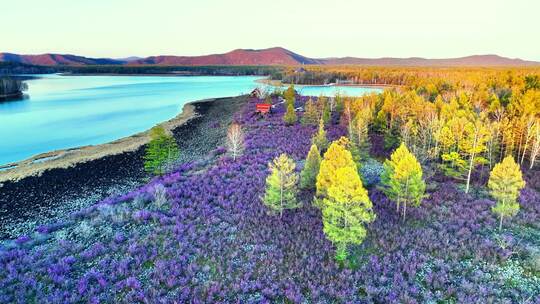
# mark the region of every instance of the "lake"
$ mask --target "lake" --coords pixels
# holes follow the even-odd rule
[[[189,76],[185,77],[151,76],[67,76],[51,74],[27,81],[29,99],[0,103],[0,165],[25,159],[37,154],[55,150],[105,143],[146,130],[161,122],[172,118],[180,113],[184,104],[196,100],[211,98],[233,96],[247,93],[261,85],[255,81],[262,77],[242,76]],[[332,95],[336,92],[336,87],[299,86],[297,89],[303,94],[317,96],[321,94]],[[340,87],[340,92],[344,95],[355,96],[379,90],[370,88]]]

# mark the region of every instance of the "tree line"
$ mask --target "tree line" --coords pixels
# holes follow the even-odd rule
[[[20,79],[11,77],[0,77],[0,99],[5,99],[16,98],[21,97],[23,93],[27,88],[27,84]]]

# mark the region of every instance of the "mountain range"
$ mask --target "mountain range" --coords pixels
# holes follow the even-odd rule
[[[300,65],[304,64],[309,65],[317,64],[322,65],[354,65],[377,66],[540,66],[540,62],[509,58],[496,55],[476,55],[456,58],[430,59],[417,57],[405,58],[395,58],[391,57],[375,58],[342,57],[338,58],[309,58],[280,47],[264,49],[237,49],[227,53],[198,56],[181,56],[165,55],[142,58],[134,56],[120,59],[102,58],[90,58],[76,55],[60,54],[24,55],[9,53],[0,53],[0,62],[13,62],[36,65],[51,66],[68,65],[72,66],[93,65],[127,65],[131,66],[144,65],[159,65],[163,66],[180,65],[192,66],[207,65]]]

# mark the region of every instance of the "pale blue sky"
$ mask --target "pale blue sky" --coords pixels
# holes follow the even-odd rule
[[[226,52],[236,48],[262,48],[280,46],[310,57],[348,56],[367,57],[403,57],[416,56],[432,58],[455,57],[476,54],[494,54],[540,61],[540,0],[447,0],[374,0],[368,1],[338,0],[326,1],[312,0],[308,1],[204,0],[177,1],[171,0],[34,0],[18,1],[0,0],[0,51],[30,54],[50,52],[78,54],[95,57],[107,57],[144,56],[164,54],[179,55],[195,55]]]

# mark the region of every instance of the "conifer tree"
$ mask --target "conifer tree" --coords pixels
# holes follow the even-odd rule
[[[402,205],[402,215],[405,219],[407,205],[419,206],[425,195],[425,190],[426,186],[422,177],[423,173],[420,164],[414,156],[403,143],[400,146],[383,165],[384,169],[381,179],[382,189],[389,199],[395,201],[397,212]]]
[[[371,112],[368,108],[364,108],[358,112],[353,120],[349,122],[349,137],[351,141],[351,153],[353,153],[353,157],[358,164],[361,160],[365,159],[369,156],[369,152],[370,144],[368,136],[368,129],[370,121],[371,116]]]
[[[297,115],[295,110],[292,104],[291,103],[287,103],[286,113],[284,114],[283,119],[286,125],[292,125],[296,123],[297,121]]]
[[[334,111],[340,115],[342,114],[345,108],[345,102],[343,97],[338,92],[335,96],[334,98],[335,102],[335,107]]]
[[[262,202],[273,212],[279,212],[281,218],[284,209],[291,209],[299,207],[296,197],[297,193],[298,174],[295,171],[295,162],[287,154],[282,154],[276,158],[269,164],[270,174],[266,180],[266,191]]]
[[[353,162],[351,166],[340,167],[334,172],[335,176],[328,188],[327,197],[323,199],[322,209],[323,223],[323,230],[326,236],[336,247],[336,259],[343,262],[347,257],[347,247],[351,244],[361,244],[365,238],[367,233],[365,225],[371,222],[375,219],[375,215],[372,209],[372,204],[368,196],[368,192],[363,186]]]
[[[488,184],[491,196],[496,200],[496,204],[491,210],[499,216],[499,229],[502,229],[503,217],[511,217],[517,214],[519,210],[519,204],[517,201],[520,191],[525,185],[519,165],[514,160],[513,156],[508,156],[500,163],[496,164],[491,172]]]
[[[350,152],[346,148],[349,142],[345,137],[341,137],[339,140],[332,142],[332,143],[324,155],[323,159],[321,162],[319,173],[317,176],[316,187],[318,197],[328,197],[328,188],[335,183],[336,173],[339,168],[349,167],[357,171],[357,167]]]
[[[287,104],[292,104],[293,108],[294,107],[295,97],[295,91],[294,86],[292,83],[283,94]]]
[[[150,135],[151,139],[147,146],[144,157],[144,167],[147,172],[152,174],[159,175],[165,173],[167,166],[177,159],[179,155],[178,146],[173,136],[167,134],[162,126],[155,126],[150,131]]]
[[[312,99],[310,98],[306,103],[305,107],[305,111],[302,117],[301,121],[303,125],[317,125],[319,119],[318,117],[319,115],[316,107]]]
[[[300,175],[300,184],[301,188],[306,189],[314,189],[315,187],[316,179],[320,169],[321,157],[318,149],[316,145],[312,144],[306,159],[305,165]]]
[[[331,115],[329,105],[327,99],[327,98],[321,96],[318,101],[322,103],[322,110],[321,117],[324,124],[324,125],[328,125],[329,124],[331,119]]]
[[[325,151],[328,146],[328,141],[326,136],[326,132],[324,128],[324,124],[322,118],[319,122],[319,126],[318,131],[314,137],[312,139],[312,144],[314,144],[319,148],[317,149],[321,152]]]

